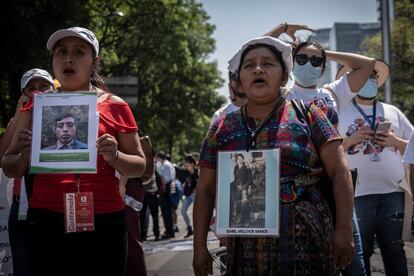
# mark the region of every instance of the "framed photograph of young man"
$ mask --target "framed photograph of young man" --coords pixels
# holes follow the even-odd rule
[[[222,151],[218,153],[216,215],[216,234],[220,236],[279,236],[279,201],[280,157],[279,149],[270,149],[268,150],[234,151]]]
[[[97,114],[96,103],[97,100],[96,93],[84,92],[86,93],[54,93],[34,94],[34,101],[32,135],[31,160],[30,173],[96,173],[96,168],[97,150],[95,145],[98,133],[98,122],[99,118]]]

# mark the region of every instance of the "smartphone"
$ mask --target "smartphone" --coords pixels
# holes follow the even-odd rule
[[[376,127],[375,130],[375,134],[380,134],[388,132],[388,130],[389,130],[391,126],[391,122],[387,121],[385,122],[379,122]]]

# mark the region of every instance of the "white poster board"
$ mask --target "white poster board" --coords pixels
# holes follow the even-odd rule
[[[96,146],[96,142],[98,134],[98,116],[96,107],[97,99],[96,93],[90,92],[82,92],[77,93],[51,93],[35,94],[34,98],[31,157],[30,173],[96,173],[97,151]]]
[[[279,236],[279,219],[280,153],[280,149],[270,149],[268,150],[234,151],[222,151],[218,153],[217,179],[216,218],[216,233],[220,236]]]
[[[8,221],[10,210],[11,201],[12,193],[13,179],[6,177],[0,167],[0,275],[13,276],[13,267],[12,256],[9,239],[8,225]]]

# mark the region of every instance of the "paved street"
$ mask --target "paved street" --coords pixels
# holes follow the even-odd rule
[[[147,271],[149,276],[162,276],[166,275],[171,276],[188,276],[193,275],[191,264],[193,255],[192,248],[192,238],[183,239],[186,233],[186,226],[178,209],[178,223],[180,232],[176,233],[176,237],[173,239],[155,242],[152,234],[152,225],[150,224],[148,233],[151,234],[147,237],[149,241],[144,242],[144,247],[146,258]],[[371,266],[372,276],[380,276],[385,275],[379,249],[376,249],[374,254],[371,259]],[[414,276],[414,243],[406,243],[405,249],[407,254],[409,275]],[[218,241],[210,231],[209,236],[209,248],[218,248]],[[162,219],[160,219],[160,228],[163,229]]]

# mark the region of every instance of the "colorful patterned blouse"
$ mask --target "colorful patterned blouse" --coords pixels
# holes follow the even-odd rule
[[[320,151],[329,141],[340,140],[340,136],[321,110],[312,104],[308,108],[308,124],[298,119],[295,111],[289,100],[271,119],[268,124],[257,137],[257,149],[280,148],[281,152],[281,177],[290,176],[294,176],[299,174],[308,173],[311,168],[320,168],[322,165],[318,155]],[[240,109],[217,120],[211,127],[205,139],[201,149],[199,164],[203,167],[214,169],[216,168],[217,156],[217,151],[241,150],[246,149],[246,140],[249,134],[246,130]],[[248,122],[250,128],[255,129],[257,124],[254,119],[249,117]]]
[[[307,123],[299,119],[290,101],[286,101],[285,105],[275,114],[257,137],[257,149],[280,148],[281,154],[281,175],[282,179],[280,189],[280,234],[279,238],[265,237],[227,238],[227,275],[336,275],[337,271],[329,252],[329,242],[333,229],[330,212],[325,202],[321,196],[319,183],[298,183],[296,176],[308,173],[313,169],[319,169],[323,166],[318,154],[329,141],[341,140],[340,136],[322,111],[313,104],[308,106]],[[211,127],[202,146],[199,163],[201,167],[215,169],[217,165],[217,152],[223,150],[246,150],[248,133],[244,124],[241,111],[239,110],[218,119]],[[248,118],[248,122],[251,129],[256,129],[257,122],[252,118]],[[292,179],[287,181],[283,179]]]

